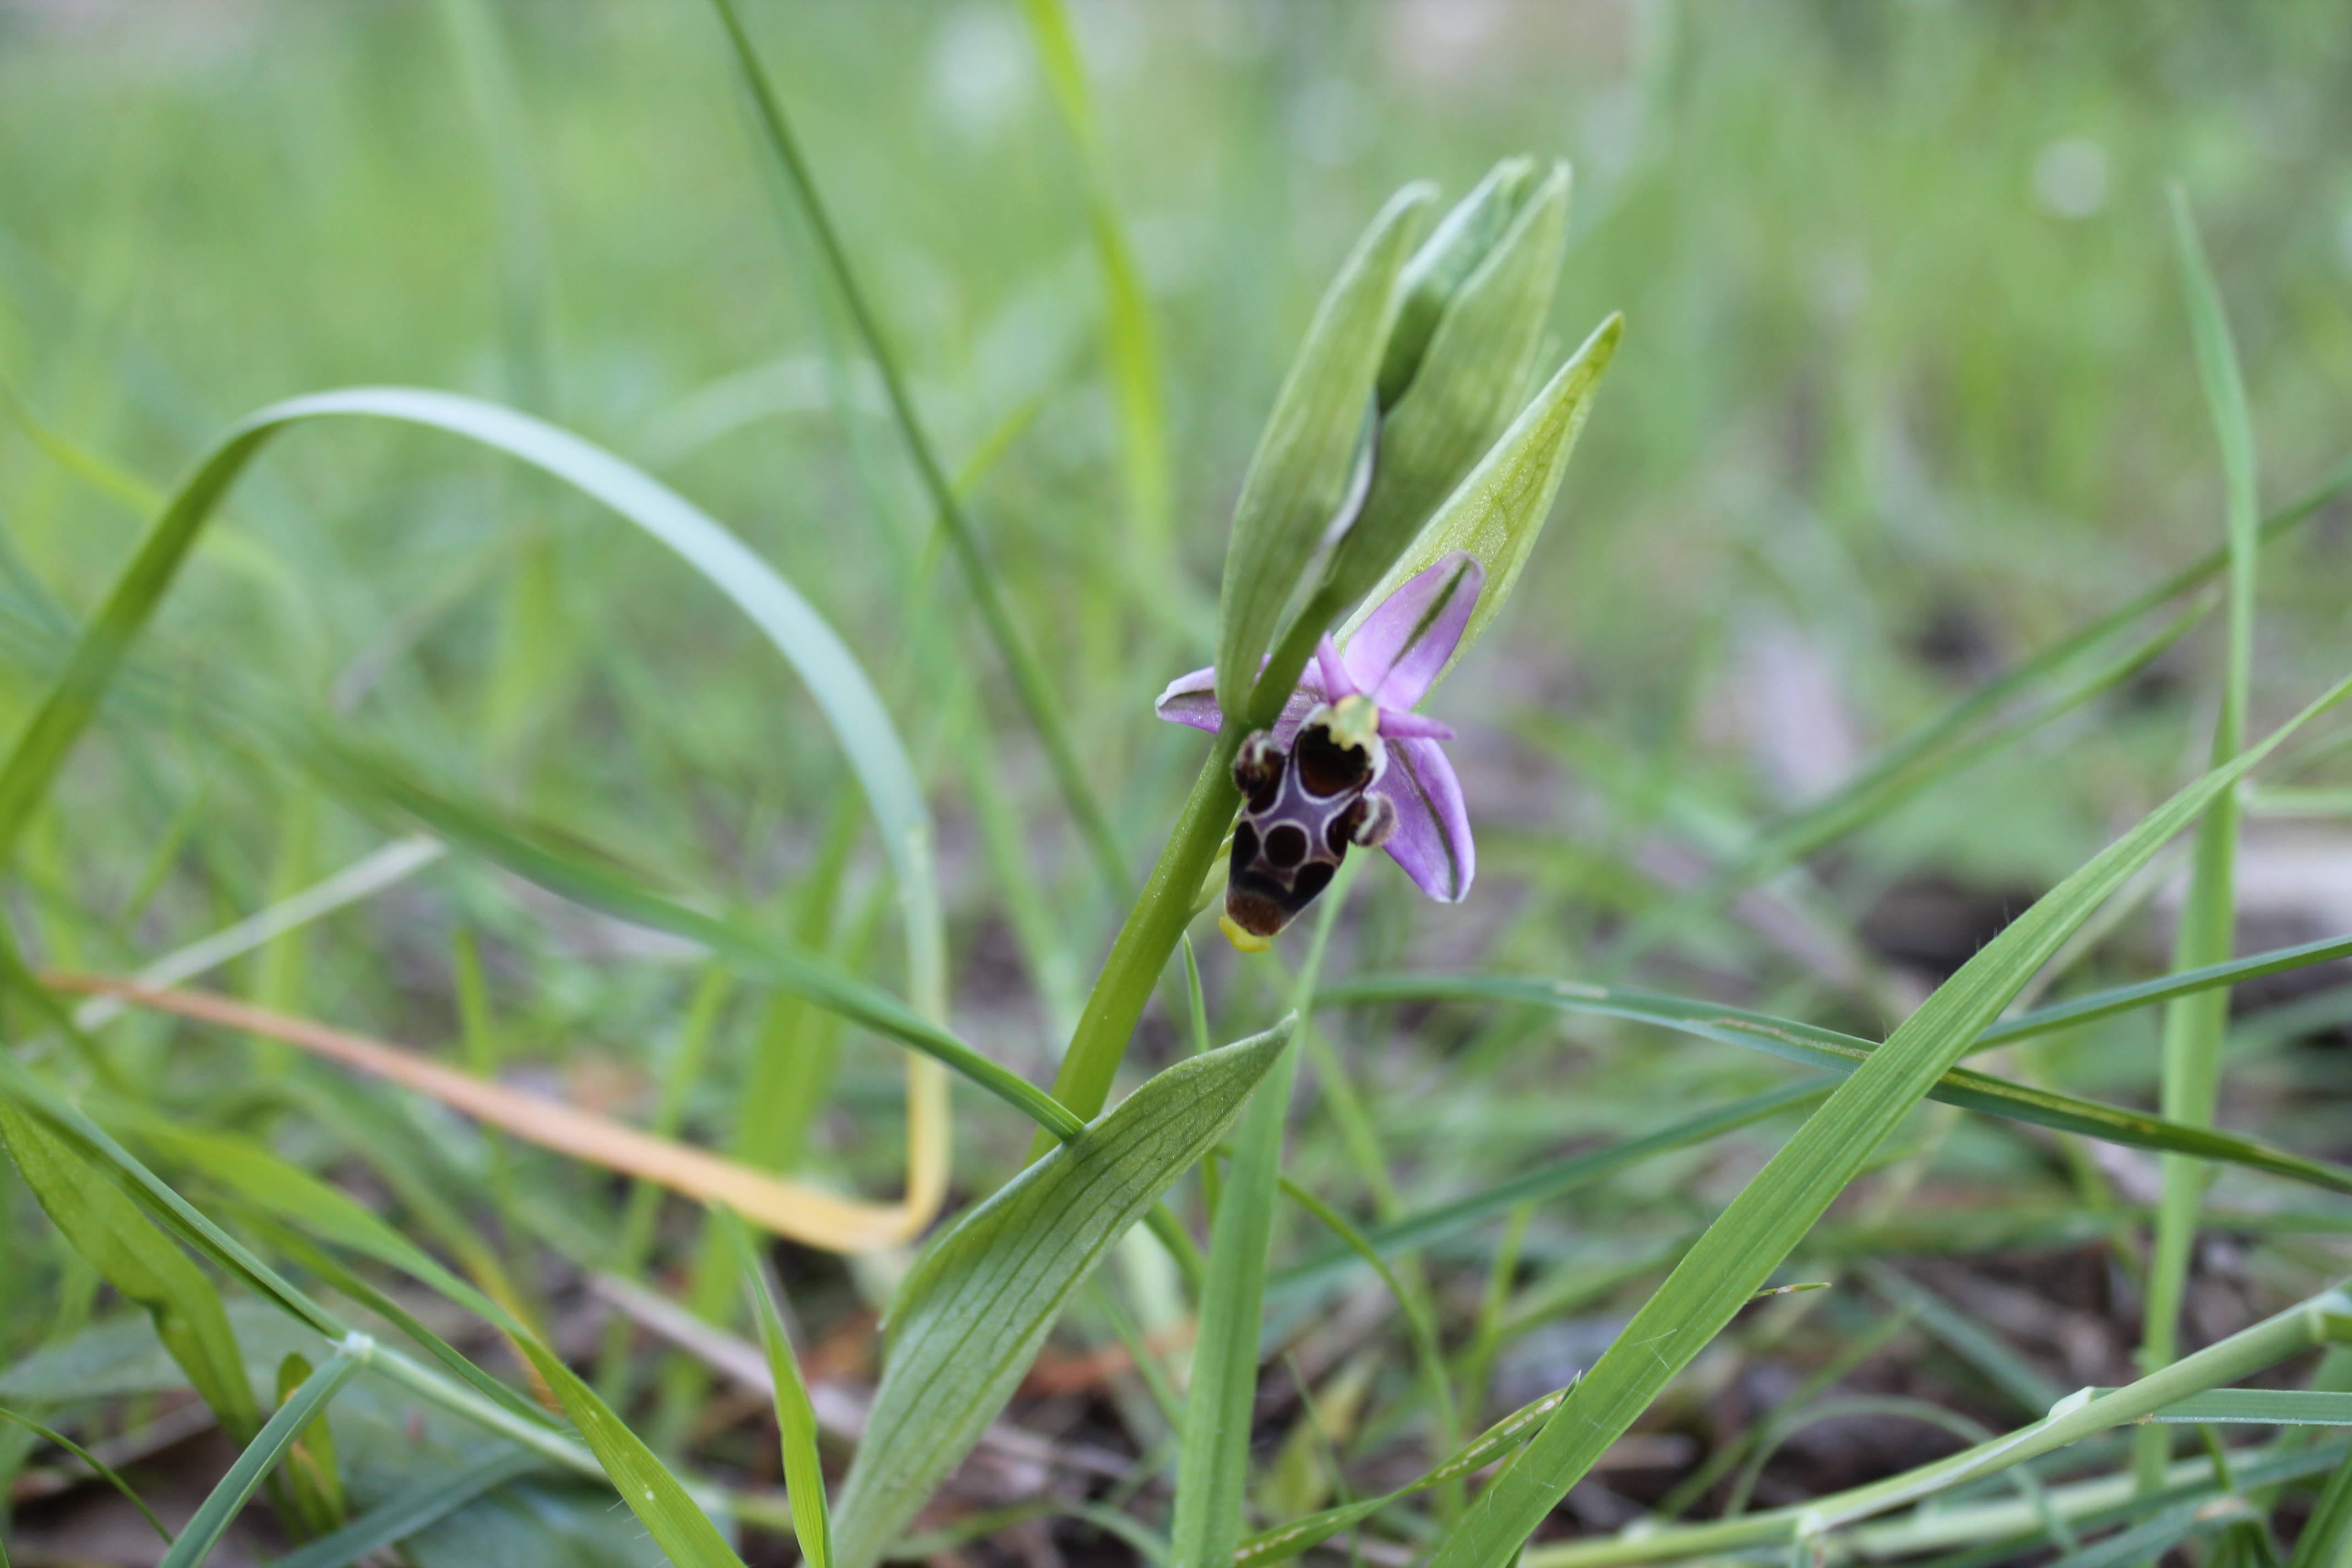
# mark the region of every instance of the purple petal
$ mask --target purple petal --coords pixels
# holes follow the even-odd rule
[[[1449,725],[1425,716],[1410,712],[1382,710],[1380,716],[1380,734],[1391,739],[1451,740],[1456,734]]]
[[[1335,700],[1341,697],[1356,693],[1358,688],[1349,674],[1345,662],[1338,647],[1328,633],[1318,639],[1314,663],[1320,676],[1320,683],[1327,700]]]
[[[1442,902],[1459,902],[1470,889],[1475,873],[1475,846],[1458,780],[1445,754],[1433,740],[1401,737],[1389,744],[1389,766],[1378,789],[1391,799],[1398,813],[1398,829],[1386,847],[1388,852],[1428,897]]]
[[[1214,668],[1202,668],[1180,677],[1165,688],[1155,703],[1157,715],[1164,721],[1214,733],[1223,725],[1223,714],[1214,696]],[[1277,742],[1286,746],[1301,726],[1307,714],[1324,699],[1318,677],[1310,669],[1298,689],[1286,702],[1272,731]]]
[[[1156,713],[1164,721],[1213,732],[1222,727],[1223,716],[1214,695],[1214,668],[1204,668],[1177,678],[1165,688],[1155,702]]]
[[[1459,644],[1485,579],[1485,566],[1466,552],[1451,552],[1403,584],[1367,617],[1345,649],[1345,664],[1355,684],[1385,710],[1409,710],[1422,700]]]

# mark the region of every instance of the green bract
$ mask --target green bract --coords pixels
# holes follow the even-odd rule
[[[1333,555],[1327,575],[1328,602],[1336,608],[1348,606],[1378,579],[1441,502],[1518,414],[1542,343],[1564,249],[1570,183],[1569,166],[1558,162],[1538,180],[1532,159],[1507,160],[1439,226],[1405,269],[1402,304],[1381,376],[1381,423],[1373,485],[1361,515]]]
[[[1219,700],[1229,711],[1240,712],[1261,657],[1274,637],[1285,608],[1343,503],[1353,478],[1376,374],[1398,304],[1398,280],[1436,193],[1427,184],[1414,184],[1391,197],[1349,257],[1321,302],[1274,405],[1236,505],[1221,590],[1218,650]]]
[[[1465,551],[1486,568],[1486,584],[1447,668],[1451,668],[1477,639],[1507,597],[1549,513],[1570,454],[1622,333],[1622,316],[1612,315],[1602,322],[1519,414],[1517,418],[1423,527],[1339,635],[1343,643],[1373,606],[1402,584],[1453,550]]]

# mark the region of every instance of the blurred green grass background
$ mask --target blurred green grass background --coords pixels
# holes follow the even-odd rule
[[[1385,871],[1367,877],[1359,963],[1581,973],[1624,916],[1657,898],[1654,835],[1755,822],[1826,788],[1916,721],[2220,542],[2222,481],[2192,358],[2163,193],[2177,179],[2192,201],[2238,333],[2273,506],[2304,489],[2352,446],[2352,12],[2338,5],[1410,3],[1071,6],[1103,133],[1108,194],[1148,284],[1172,463],[1166,554],[1135,523],[1111,391],[1084,163],[1012,3],[761,5],[751,18],[845,238],[951,465],[982,453],[972,504],[1135,867],[1154,851],[1197,752],[1150,715],[1160,685],[1206,658],[1225,521],[1264,413],[1324,279],[1386,193],[1423,175],[1458,195],[1503,153],[1570,157],[1578,181],[1552,363],[1612,309],[1629,329],[1551,527],[1504,623],[1449,689],[1486,873],[1463,910],[1418,906]],[[411,383],[512,401],[649,466],[740,531],[814,598],[876,674],[937,791],[954,925],[959,1026],[1027,1073],[1051,1073],[1054,960],[1083,984],[1114,923],[875,399],[799,226],[759,157],[719,36],[699,5],[23,1],[0,11],[0,369],[39,426],[161,485],[232,417],[278,396],[346,384]],[[48,961],[124,968],[331,872],[378,839],[283,759],[212,734],[201,699],[214,688],[349,727],[428,770],[709,894],[785,910],[822,851],[846,776],[804,695],[704,588],[610,521],[502,466],[425,437],[357,428],[295,436],[266,461],[141,653],[145,682],[75,763],[26,856],[26,937]],[[450,929],[487,930],[511,1049],[642,1115],[691,982],[602,928],[569,925],[490,873],[449,868],[240,967],[247,994],[425,1042],[454,1033]],[[1998,900],[2048,886],[2189,773],[2210,730],[2215,625],[2105,701],[1877,823],[1825,867],[1831,907],[1864,926],[1894,886]],[[1520,1025],[1475,1041],[1456,1101],[1374,1103],[1439,1174],[1487,1167],[1709,1086],[1772,1082],[1771,1070],[1685,1044],[1551,1061],[1547,1101],[1514,1100]],[[21,421],[0,426],[8,715],[37,691],[60,606],[92,603],[143,517],[44,452]],[[2333,515],[2264,558],[2256,731],[2343,670],[2346,533]],[[1683,987],[1875,1022],[1870,993],[1728,921],[1656,960]],[[845,1063],[849,1105],[883,1112],[829,1157],[879,1184],[896,1169],[891,1054],[867,1047]],[[2146,1095],[2156,1074],[2150,1024],[2091,1036],[2072,1085]],[[833,944],[892,973],[867,846]],[[737,1009],[688,1125],[723,1130],[751,1009]],[[980,1114],[958,1173],[983,1189],[1021,1142]],[[146,1028],[147,1060],[200,1096],[199,1061]],[[1689,1167],[1664,1164],[1616,1195],[1659,1202]],[[1990,1135],[1951,1158],[2010,1174]],[[1346,1161],[1318,1145],[1303,1166],[1345,1184]],[[1212,988],[1255,983],[1213,954]]]

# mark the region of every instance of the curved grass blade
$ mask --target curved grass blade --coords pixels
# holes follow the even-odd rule
[[[1500,1002],[1641,1021],[1849,1076],[1886,1047],[1870,1041],[1795,1020],[1629,988],[1502,977],[1395,975],[1335,984],[1324,999],[1359,1002],[1415,999]],[[2153,1116],[1954,1066],[1934,1082],[1927,1097],[1969,1110],[2121,1144],[2244,1166],[2338,1192],[2352,1192],[2352,1169],[2296,1155],[2257,1140]]]
[[[1057,784],[1114,898],[1124,898],[1130,883],[1124,857],[1060,717],[1064,708],[1013,618],[1000,582],[941,461],[922,427],[904,376],[862,289],[773,89],[731,0],[712,0],[769,145],[814,234],[817,247],[856,331],[866,346],[922,485],[929,494],[988,631],[1010,673],[1031,723],[1042,741]]]
[[[1972,1049],[1989,1048],[2019,1039],[2047,1034],[2197,993],[2352,955],[2352,937],[2336,937],[2267,952],[2161,976],[2146,982],[2095,992],[2031,1012],[1991,1026],[1979,1035]]]
[[[310,1373],[265,1424],[198,1509],[162,1562],[161,1568],[194,1568],[205,1561],[244,1504],[319,1414],[331,1395],[373,1356],[373,1344],[365,1335],[352,1333],[338,1345],[335,1353]]]
[[[1295,1024],[1287,1020],[1266,1033],[1177,1064],[1151,1079],[1080,1135],[1033,1163],[931,1247],[902,1285],[891,1310],[890,1346],[869,1423],[834,1515],[835,1563],[845,1568],[870,1568],[999,1411],[1033,1360],[1063,1306],[1109,1247],[1222,1134],[1284,1050]]]
[[[594,445],[529,416],[457,395],[404,388],[357,388],[296,398],[262,408],[232,426],[177,487],[85,628],[59,675],[0,765],[0,865],[11,858],[31,817],[133,643],[145,627],[221,500],[267,442],[290,424],[320,417],[380,417],[459,435],[533,465],[608,506],[682,558],[747,614],[802,677],[845,750],[876,816],[905,915],[913,1010],[935,1025],[946,1017],[945,937],[939,902],[929,813],[905,748],[868,678],[836,633],[792,585],[722,526],[671,489]],[[929,1063],[909,1063],[907,1235],[919,1233],[945,1198],[949,1137],[943,1078]]]
[[[529,1453],[511,1453],[411,1485],[337,1531],[274,1561],[270,1568],[349,1568],[362,1559],[423,1531],[489,1491],[540,1468],[544,1461]]]
[[[57,988],[110,995],[140,1005],[299,1046],[307,1051],[430,1096],[443,1104],[540,1146],[637,1177],[700,1201],[729,1203],[775,1232],[835,1251],[870,1251],[904,1239],[901,1206],[856,1203],[562,1104],[526,1095],[383,1042],[196,991],[152,989],[105,977],[60,974],[43,977]]]
[[[17,1412],[0,1405],[0,1420],[24,1429],[69,1453],[121,1494],[148,1522],[168,1546],[173,1540],[173,1535],[117,1471],[74,1441],[53,1429]]]
[[[774,1388],[774,1400],[794,1533],[808,1568],[833,1568],[829,1513],[818,1441],[817,1421],[809,1392],[785,1331],[772,1283],[742,1223],[730,1210],[718,1213],[736,1258],[760,1327],[762,1346]]]
[[[1483,1493],[1439,1546],[1433,1568],[1491,1568],[1518,1549],[1538,1523],[1675,1375],[1723,1328],[1813,1226],[1878,1147],[2074,929],[2143,864],[2308,720],[2352,694],[2351,679],[2339,683],[2260,744],[2188,785],[2026,910],[1942,986],[1842,1084],[1706,1231],[1515,1466]]]

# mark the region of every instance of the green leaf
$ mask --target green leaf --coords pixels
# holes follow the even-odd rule
[[[121,1296],[147,1310],[161,1340],[226,1431],[242,1441],[260,1425],[257,1405],[219,1295],[212,1282],[106,1174],[17,1105],[0,1100],[0,1134],[25,1181],[66,1239]]]
[[[1664,1387],[1740,1310],[1894,1130],[2074,930],[2135,871],[2302,724],[2352,693],[2350,679],[2338,684],[2264,742],[2186,787],[2039,900],[1946,983],[1840,1086],[1713,1224],[1609,1349],[1518,1463],[1486,1489],[1439,1547],[1433,1568],[1491,1568],[1517,1550],[1544,1516]]]
[[[1513,1004],[1611,1016],[1646,1023],[1847,1075],[1885,1047],[1875,1043],[1810,1024],[1734,1007],[1626,988],[1508,977],[1391,975],[1331,986],[1326,999],[1360,1002],[1438,999]],[[2300,1156],[2252,1139],[2153,1116],[1958,1067],[1942,1074],[1927,1097],[1969,1110],[2121,1144],[2236,1164],[2341,1192],[2352,1192],[2352,1169]]]
[[[1397,280],[1435,197],[1433,187],[1415,183],[1392,196],[1358,242],[1324,296],[1277,396],[1242,486],[1224,560],[1216,659],[1218,701],[1228,715],[1246,714],[1259,663],[1325,534],[1340,514],[1358,468],[1360,444],[1376,375],[1398,304]]]
[[[1556,163],[1538,184],[1530,160],[1508,160],[1464,205],[1480,202],[1479,216],[1456,228],[1462,207],[1450,216],[1405,270],[1407,300],[1391,344],[1392,364],[1412,316],[1444,265],[1423,260],[1446,243],[1449,229],[1475,237],[1442,254],[1445,259],[1468,261],[1472,269],[1453,273],[1438,318],[1423,326],[1425,349],[1400,399],[1386,395],[1373,484],[1361,516],[1335,553],[1328,574],[1335,604],[1350,606],[1391,567],[1428,519],[1518,416],[1543,342],[1565,246],[1570,189],[1569,168]],[[1501,232],[1479,235],[1481,217],[1503,220]]]
[[[808,1568],[833,1568],[829,1515],[814,1405],[783,1326],[775,1293],[745,1226],[735,1214],[721,1211],[720,1217],[751,1300],[773,1385],[786,1484],[795,1536]]]
[[[931,1247],[901,1287],[891,1312],[889,1350],[869,1423],[835,1513],[835,1560],[845,1568],[871,1568],[938,1485],[972,1447],[1027,1370],[1063,1306],[1108,1249],[1222,1133],[1281,1054],[1295,1025],[1289,1019],[1264,1034],[1179,1063],[1153,1078],[1080,1135],[1033,1163]]]
[[[1601,324],[1539,391],[1433,516],[1338,634],[1343,643],[1380,604],[1409,579],[1454,550],[1465,551],[1484,564],[1486,582],[1447,670],[1475,643],[1508,595],[1547,521],[1575,443],[1622,335],[1622,318],[1613,314]]]
[[[324,1364],[309,1375],[255,1436],[188,1522],[162,1563],[161,1568],[194,1568],[204,1562],[255,1489],[323,1409],[331,1396],[373,1356],[373,1345],[365,1336],[355,1333],[346,1338]]]

